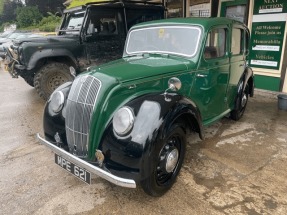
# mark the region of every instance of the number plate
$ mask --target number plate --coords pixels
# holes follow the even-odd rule
[[[91,184],[91,173],[84,169],[67,160],[56,154],[55,155],[55,163],[67,171],[71,173],[78,178],[83,181],[89,184]]]

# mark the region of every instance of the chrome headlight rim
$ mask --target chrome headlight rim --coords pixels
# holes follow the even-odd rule
[[[113,120],[113,129],[115,133],[119,136],[125,136],[129,134],[132,129],[134,124],[135,118],[133,110],[129,107],[127,106],[123,106],[125,107],[121,107],[119,110],[118,109],[114,115]],[[125,114],[124,117],[129,117],[124,119],[122,115]],[[123,122],[123,121],[127,119],[127,122]],[[118,123],[121,122],[121,125]]]
[[[56,91],[54,92],[53,92],[49,99],[49,106],[53,113],[57,114],[62,110],[64,106],[65,98],[64,93],[61,91]]]

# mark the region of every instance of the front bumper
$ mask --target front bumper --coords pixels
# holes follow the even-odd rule
[[[43,138],[38,134],[37,133],[37,138],[41,144],[42,144],[50,148],[51,150],[59,155],[64,158],[89,171],[100,177],[105,179],[110,182],[119,186],[130,188],[136,188],[136,184],[134,180],[130,179],[121,178],[114,175],[104,170],[85,161],[77,157],[58,147]]]

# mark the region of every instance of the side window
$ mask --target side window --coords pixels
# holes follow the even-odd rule
[[[89,26],[87,30],[87,34],[106,35],[116,35],[119,33],[118,28],[118,14],[116,11],[110,10],[100,10],[102,11],[96,10],[92,10],[90,17]]]
[[[210,59],[222,57],[225,55],[226,51],[226,37],[227,29],[225,28],[216,28],[218,29],[214,29],[209,32],[205,47],[204,56],[205,59]]]
[[[127,8],[126,10],[127,28],[129,29],[134,25],[138,23],[155,20],[162,19],[163,17],[163,12],[159,10],[153,10],[143,9],[139,10]]]
[[[232,34],[231,51],[233,55],[242,54],[244,50],[244,33],[243,29],[235,28],[233,28],[232,33]]]

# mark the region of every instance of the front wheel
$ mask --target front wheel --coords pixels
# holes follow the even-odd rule
[[[53,91],[58,87],[64,83],[75,80],[74,79],[74,77],[70,74],[69,67],[68,65],[63,63],[57,62],[51,62],[42,66],[42,67],[36,74],[34,78],[34,85],[37,92],[40,96],[42,98],[45,100],[48,100]]]
[[[141,186],[146,193],[152,196],[160,196],[167,192],[171,188],[174,183],[181,168],[184,158],[186,143],[186,139],[184,130],[180,124],[174,124],[169,130],[167,137],[157,142],[159,145],[155,147],[154,157],[149,160],[152,171],[149,177],[141,182]]]

